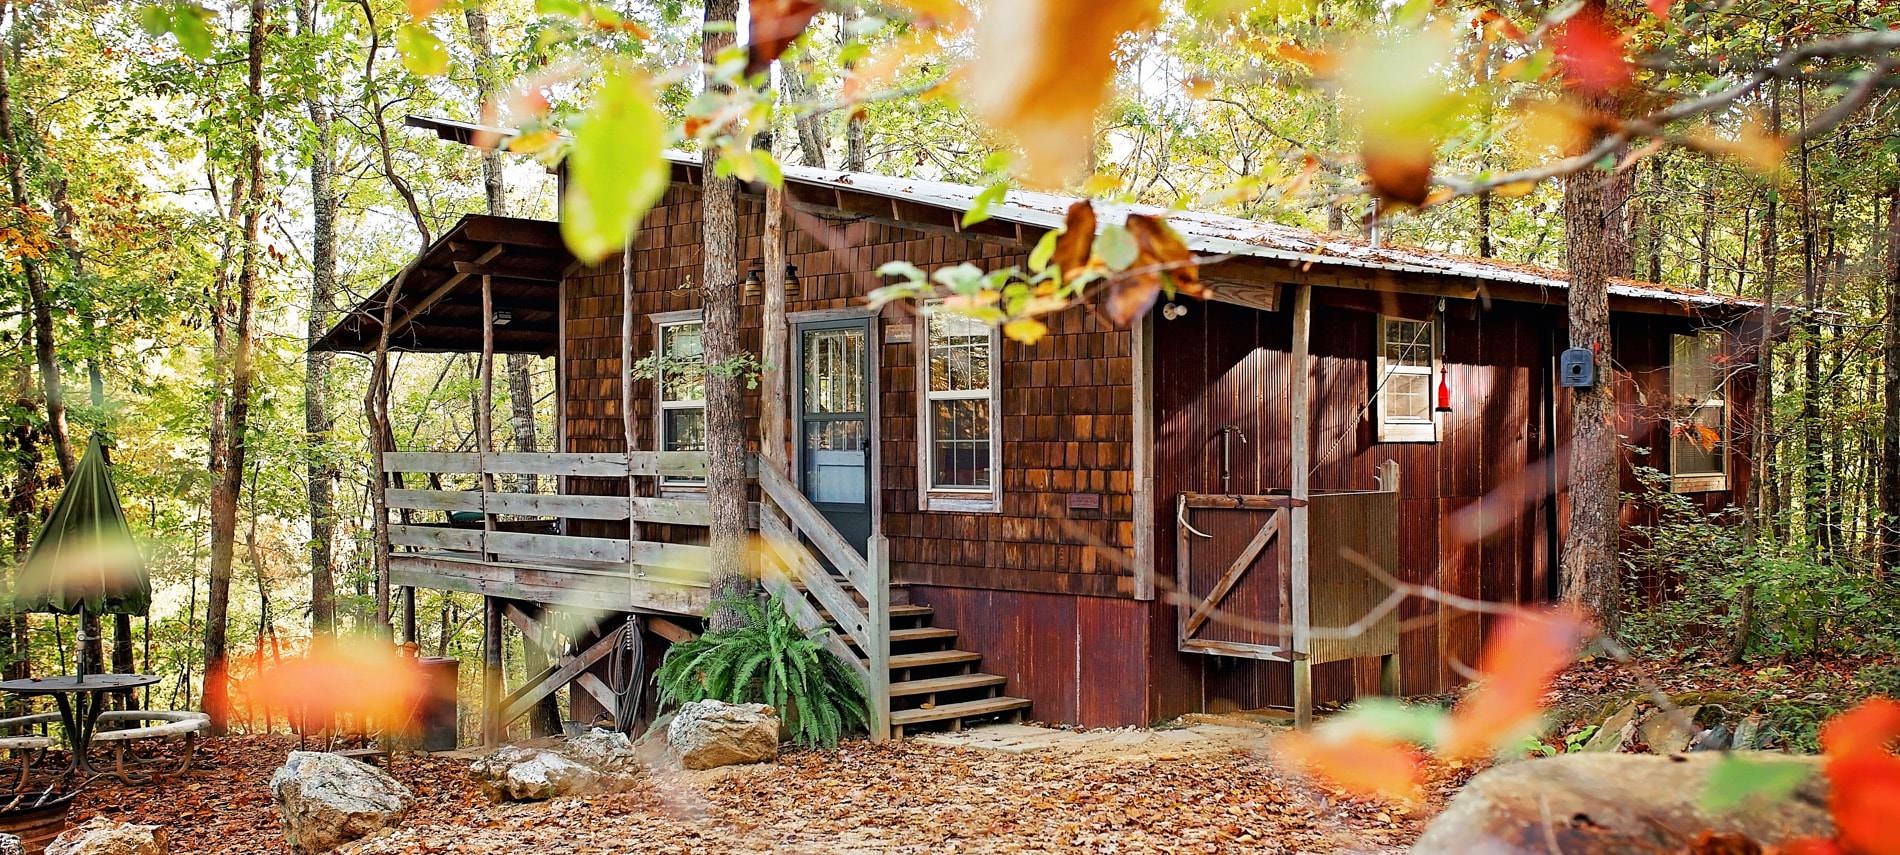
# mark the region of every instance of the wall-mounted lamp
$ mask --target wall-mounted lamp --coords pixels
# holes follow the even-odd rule
[[[504,326],[509,324],[513,319],[511,310],[498,310],[493,313],[493,322],[495,326]]]
[[[1174,320],[1184,316],[1189,312],[1186,306],[1170,302],[1163,306],[1161,314],[1165,320]]]
[[[762,291],[764,270],[763,266],[755,266],[749,270],[746,277],[743,281],[743,292],[746,297],[757,297]],[[796,265],[789,264],[785,265],[785,294],[788,299],[799,296],[799,287]]]

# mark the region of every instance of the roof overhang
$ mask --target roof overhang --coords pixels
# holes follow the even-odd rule
[[[574,259],[563,244],[557,223],[539,220],[468,214],[424,250],[413,262],[345,314],[311,349],[328,351],[373,352],[377,347],[386,311],[391,319],[389,341],[390,351],[461,353],[481,352],[483,336],[482,281],[487,277],[496,316],[507,318],[493,327],[494,353],[556,354],[559,341],[559,283]]]

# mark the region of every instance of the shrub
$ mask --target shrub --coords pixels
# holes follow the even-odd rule
[[[776,709],[783,718],[794,743],[809,747],[833,747],[847,733],[867,727],[868,715],[865,693],[854,672],[822,643],[823,630],[812,634],[801,630],[776,596],[763,606],[749,598],[737,604],[748,620],[737,630],[712,632],[670,648],[655,675],[661,709],[710,698],[733,703],[764,703]]]

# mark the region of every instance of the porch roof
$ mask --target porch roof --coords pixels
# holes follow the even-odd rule
[[[389,346],[391,351],[470,353],[482,350],[481,280],[489,276],[494,307],[499,320],[494,329],[494,352],[552,355],[558,350],[558,288],[561,277],[574,260],[562,242],[557,223],[539,220],[470,214],[440,236],[409,265],[343,315],[314,346],[314,350],[368,352],[376,349],[386,308],[394,294]]]

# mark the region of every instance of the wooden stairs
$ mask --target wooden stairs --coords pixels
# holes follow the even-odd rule
[[[899,602],[908,598],[902,586],[892,586],[889,675],[890,737],[896,740],[922,730],[961,730],[965,725],[992,720],[1020,721],[1032,703],[1027,699],[1004,694],[1007,678],[978,670],[982,655],[955,647],[959,634],[955,629],[933,625],[934,610],[927,606]],[[860,661],[868,666],[869,660],[861,656]]]

